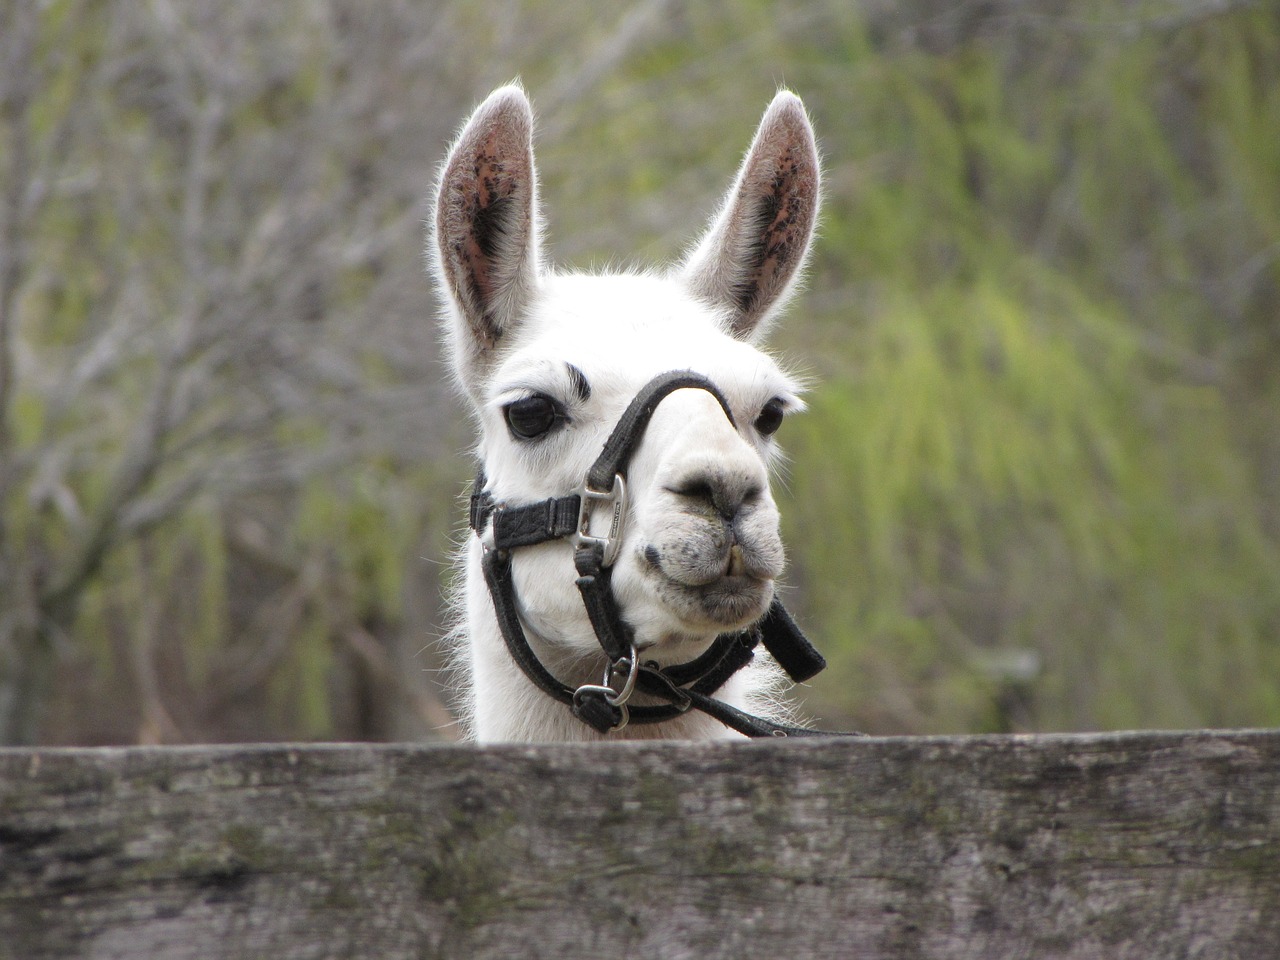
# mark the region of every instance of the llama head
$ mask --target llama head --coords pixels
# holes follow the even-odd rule
[[[543,263],[531,107],[522,90],[513,86],[494,91],[467,122],[440,173],[429,256],[444,306],[445,339],[455,376],[474,409],[480,430],[479,455],[495,500],[520,505],[576,491],[629,400],[654,376],[670,370],[692,370],[713,381],[729,403],[735,425],[710,393],[696,389],[677,390],[660,403],[628,468],[628,516],[612,579],[615,598],[640,647],[668,663],[697,652],[717,634],[751,624],[767,610],[784,558],[766,467],[774,454],[773,434],[785,413],[800,407],[797,385],[756,343],[785,303],[805,260],[816,217],[820,174],[814,138],[802,104],[790,92],[779,93],[767,110],[734,184],[705,234],[681,263],[666,271],[595,275],[553,272]],[[553,668],[600,652],[577,592],[570,545],[559,541],[519,549],[512,560],[523,620]]]

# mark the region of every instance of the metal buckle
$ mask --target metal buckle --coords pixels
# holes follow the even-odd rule
[[[575,550],[583,545],[599,545],[603,551],[602,567],[610,567],[615,561],[620,550],[626,511],[626,486],[621,474],[615,474],[611,490],[604,492],[594,490],[585,483],[579,490],[580,503],[577,530],[570,538]],[[612,503],[612,514],[607,536],[601,537],[590,535],[590,523],[597,502]]]
[[[573,698],[575,706],[580,703],[581,698],[591,694],[601,695],[609,705],[618,708],[620,712],[620,720],[612,729],[616,731],[625,728],[629,721],[629,710],[626,703],[634,692],[639,669],[639,661],[637,649],[632,644],[629,654],[607,665],[600,685],[586,684],[580,686],[574,691]],[[620,677],[625,669],[626,676],[620,689],[615,689],[613,684],[616,677]]]
[[[656,661],[648,661],[643,665],[646,675],[659,681],[666,687],[672,697],[671,705],[681,714],[686,712],[693,706],[693,699],[688,691],[674,682],[671,678],[666,675]]]

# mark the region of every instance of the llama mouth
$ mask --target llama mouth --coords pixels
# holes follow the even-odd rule
[[[692,589],[699,604],[706,616],[716,624],[726,627],[744,626],[755,621],[766,612],[773,596],[774,588],[772,579],[762,579],[746,575],[727,575],[716,583]]]
[[[651,545],[641,552],[645,561],[642,567],[649,575],[662,602],[683,621],[698,628],[722,631],[744,627],[757,620],[766,612],[774,594],[774,577],[755,566],[751,553],[746,553],[735,543],[721,562],[694,563],[689,555],[680,556],[684,563],[664,564],[660,552]]]
[[[683,621],[696,628],[723,631],[745,627],[759,619],[767,610],[774,594],[774,581],[770,578],[761,578],[749,575],[726,575],[711,583],[694,585],[686,584],[659,573],[658,594],[663,603]]]

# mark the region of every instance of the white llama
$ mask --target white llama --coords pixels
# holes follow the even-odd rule
[[[708,667],[713,645],[770,615],[784,556],[767,470],[783,414],[801,407],[796,382],[756,345],[786,301],[805,260],[817,214],[820,176],[814,137],[801,101],[781,91],[769,106],[733,185],[701,241],[672,270],[601,275],[555,272],[544,261],[532,140],[533,111],[522,89],[510,85],[493,92],[467,121],[440,173],[428,255],[444,308],[444,329],[453,371],[478,421],[482,495],[473,497],[473,533],[463,549],[458,646],[469,679],[462,707],[469,735],[481,741],[585,740],[612,737],[699,739],[741,735],[706,710],[762,716],[767,733],[801,732],[767,726],[787,716],[776,695],[781,677],[773,658],[759,657],[738,671]],[[591,485],[594,497],[574,497],[633,398],[668,371],[693,372],[692,385],[667,384],[632,428],[624,464],[604,467],[625,476],[625,500],[609,500],[610,480]],[[596,600],[612,611],[616,651],[592,624],[578,584],[583,554],[594,551]],[[527,528],[533,513],[546,518],[547,530],[521,539],[500,532],[495,516],[505,507]]]

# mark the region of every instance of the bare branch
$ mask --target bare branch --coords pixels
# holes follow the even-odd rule
[[[345,632],[344,638],[348,646],[361,660],[381,683],[393,690],[409,704],[413,711],[424,724],[447,739],[457,739],[457,722],[439,699],[419,685],[411,683],[403,674],[396,670],[382,645],[368,631],[356,626]]]
[[[32,62],[38,24],[38,13],[33,4],[15,4],[9,6],[8,21],[0,32],[4,39],[0,54],[3,72],[0,77],[0,152],[7,157],[0,186],[0,505],[6,500],[10,482],[7,464],[13,443],[11,406],[15,392],[13,352],[14,348],[16,295],[26,268],[27,248],[24,238],[24,202],[31,176],[30,157],[29,109],[35,80]],[[5,543],[3,511],[0,511],[0,544]]]

